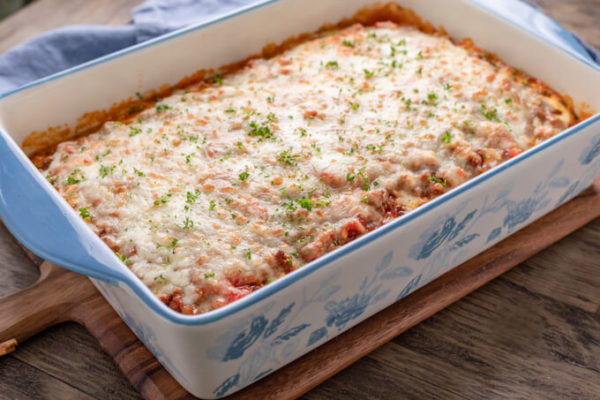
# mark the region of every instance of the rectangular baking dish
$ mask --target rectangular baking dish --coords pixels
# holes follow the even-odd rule
[[[66,123],[72,124],[85,112],[105,108],[136,93],[173,83],[201,68],[217,68],[259,52],[266,43],[279,42],[293,35],[316,30],[325,22],[336,22],[375,2],[367,0],[280,0],[261,3],[134,47],[25,86],[0,98],[0,215],[15,237],[40,256],[72,270],[89,275],[98,289],[171,374],[191,393],[202,398],[218,398],[235,392],[297,358],[472,257],[565,202],[589,186],[600,170],[600,113],[411,212],[226,307],[196,317],[179,314],[165,306],[83,222],[34,167],[20,147],[27,133]],[[441,25],[455,38],[472,37],[478,46],[496,53],[509,64],[521,68],[558,90],[600,110],[600,68],[589,60],[558,24],[530,8],[518,9],[519,21],[496,5],[482,6],[483,1],[401,0],[397,3],[414,11],[437,26]]]

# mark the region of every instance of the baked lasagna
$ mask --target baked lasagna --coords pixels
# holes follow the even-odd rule
[[[185,314],[197,314],[224,306],[413,209],[569,127],[576,119],[567,98],[466,41],[455,42],[443,33],[427,33],[412,26],[386,22],[326,30],[271,57],[250,59],[233,72],[219,75],[174,92],[127,120],[108,122],[96,133],[61,143],[51,151],[33,158],[50,182],[123,262],[170,307]]]

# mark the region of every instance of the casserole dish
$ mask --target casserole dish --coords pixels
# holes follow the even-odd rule
[[[82,112],[104,107],[135,92],[154,87],[201,67],[217,67],[259,50],[269,40],[278,41],[296,33],[314,30],[323,22],[340,20],[368,2],[355,1],[324,4],[287,0],[265,5],[216,24],[187,30],[128,53],[24,89],[5,97],[0,105],[2,131],[0,184],[2,217],[18,239],[49,260],[92,276],[100,291],[165,366],[190,392],[203,397],[216,397],[231,393],[285,364],[474,255],[583,190],[599,171],[598,115],[591,118],[409,214],[324,257],[232,305],[201,316],[185,317],[169,310],[99,241],[35,170],[15,144],[20,143],[28,132],[73,119]],[[473,36],[478,45],[499,53],[508,63],[522,67],[554,87],[598,108],[598,69],[572,57],[467,2],[452,4],[452,10],[461,14],[461,25],[454,21],[444,2],[406,2],[402,3],[427,19],[443,25],[455,37]],[[527,54],[513,53],[505,46],[518,40],[525,49],[534,47],[552,68],[536,65]],[[232,46],[220,47],[237,25],[251,33]],[[188,48],[197,42],[210,43],[201,54],[189,54]],[[289,20],[267,25],[274,15],[289,15]],[[158,56],[168,51],[168,62]],[[114,85],[103,84],[109,76]],[[468,28],[463,20],[475,21]]]

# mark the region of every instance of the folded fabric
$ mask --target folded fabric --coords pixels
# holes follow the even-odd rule
[[[241,7],[260,2],[265,0],[147,0],[132,10],[133,23],[123,26],[102,26],[96,25],[70,26],[50,31],[21,44],[0,55],[0,94],[35,80],[156,37],[186,26],[208,20]],[[501,2],[493,2],[489,0],[473,0],[482,3],[488,3],[496,12],[513,19],[527,20],[527,13],[536,13],[537,21],[545,27],[550,27],[543,32],[557,44],[580,52],[587,51],[590,59],[599,60],[598,53],[574,35],[564,35],[564,29],[555,21],[536,10],[536,6],[522,0],[508,0]]]
[[[153,38],[187,26],[207,20],[262,0],[149,0],[132,9],[133,23],[123,26],[81,25],[69,26],[49,31],[17,46],[0,55],[0,94],[27,83]]]
[[[149,0],[132,9],[133,19],[133,24],[136,29],[136,38],[138,43],[142,42],[192,24],[201,22],[251,4],[263,2],[265,0]]]

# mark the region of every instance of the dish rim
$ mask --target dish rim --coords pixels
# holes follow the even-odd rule
[[[333,261],[365,246],[382,236],[386,235],[426,213],[432,211],[441,205],[491,178],[514,165],[518,164],[600,120],[600,112],[572,126],[558,134],[491,169],[411,211],[333,251],[326,254],[298,269],[246,296],[218,309],[197,315],[184,315],[170,308],[156,297],[148,287],[139,278],[129,279],[124,275],[118,282],[126,284],[154,313],[170,322],[180,325],[191,326],[206,325],[224,319],[273,295],[322,268]],[[183,28],[159,37],[124,49],[70,68],[0,94],[0,100],[15,94],[90,68],[158,44],[230,19],[240,15],[285,0],[266,0],[230,12],[218,17]],[[535,36],[567,56],[585,64],[600,72],[600,66],[580,54],[564,49],[540,34],[526,30],[515,22],[475,1],[464,0],[468,3],[483,10],[508,23],[526,34]],[[0,128],[1,133],[14,143],[25,157],[24,153],[5,130]],[[129,268],[120,264],[121,269]]]

